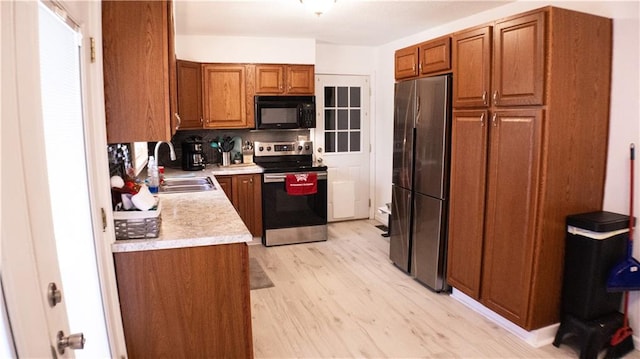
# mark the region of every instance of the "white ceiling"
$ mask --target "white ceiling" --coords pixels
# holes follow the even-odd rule
[[[288,38],[315,38],[317,42],[344,45],[377,46],[426,30],[451,21],[506,4],[508,0],[494,1],[472,1],[416,0],[412,1],[388,0],[337,0],[331,10],[319,16],[314,14],[297,0],[224,1],[220,0],[175,0],[176,35],[203,35]]]

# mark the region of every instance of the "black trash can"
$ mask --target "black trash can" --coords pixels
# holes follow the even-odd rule
[[[567,231],[565,251],[565,261],[562,294],[562,316],[570,315],[582,320],[588,321],[620,310],[622,292],[611,293],[607,292],[606,287],[607,279],[612,268],[626,258],[628,239],[628,216],[610,212],[600,211],[574,215],[567,217]]]

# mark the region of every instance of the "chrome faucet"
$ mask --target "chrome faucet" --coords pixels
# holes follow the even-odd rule
[[[176,161],[176,156],[173,144],[170,142],[162,141],[158,141],[155,146],[154,153],[154,157],[157,165],[159,162],[158,154],[159,148],[162,143],[166,143],[169,146],[170,150],[170,157],[172,161]]]

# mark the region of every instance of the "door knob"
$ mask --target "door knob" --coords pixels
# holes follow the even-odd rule
[[[48,300],[50,307],[54,307],[56,304],[60,303],[62,299],[62,295],[60,290],[57,287],[55,283],[51,282],[48,286],[48,290],[47,294]]]
[[[83,333],[78,333],[69,335],[65,337],[64,332],[60,330],[57,335],[57,349],[59,354],[64,354],[66,348],[75,349],[73,350],[83,349],[86,340],[84,337]]]

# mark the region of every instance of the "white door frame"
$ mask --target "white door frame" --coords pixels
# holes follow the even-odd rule
[[[373,176],[374,170],[373,135],[374,124],[372,90],[371,75],[325,74],[316,74],[316,75],[316,93],[324,90],[321,85],[327,78],[335,78],[335,85],[339,86],[343,86],[353,82],[362,82],[362,91],[361,95],[366,113],[362,115],[362,119],[368,120],[361,123],[361,129],[363,129],[363,140],[368,142],[362,144],[362,152],[365,152],[368,159],[368,189],[367,197],[369,204],[367,214],[368,219],[374,219],[373,199],[375,182],[375,178]],[[326,153],[324,139],[324,103],[317,99],[317,117],[319,122],[316,128],[311,131],[311,137],[314,141],[314,150],[315,160],[322,161],[327,165],[326,158],[330,158],[336,155],[332,153]],[[331,183],[329,183],[329,194],[328,202],[331,202]],[[332,170],[330,167],[329,172],[329,181],[332,181]],[[316,95],[316,97],[324,98],[324,91],[321,96]],[[357,218],[362,218],[356,215]],[[328,215],[332,218],[331,214]]]
[[[47,330],[48,326],[44,291],[38,273],[38,264],[35,253],[49,252],[52,248],[36,248],[36,237],[41,224],[37,218],[43,219],[46,215],[32,215],[44,211],[36,205],[48,192],[46,166],[43,151],[42,131],[40,117],[37,42],[33,37],[38,27],[30,20],[37,17],[38,2],[33,0],[28,2],[2,2],[2,69],[11,75],[2,77],[2,126],[2,190],[2,247],[1,251],[2,279],[13,337],[18,355],[22,357],[51,357],[51,345]],[[89,183],[92,207],[96,253],[90,254],[96,256],[111,356],[120,358],[126,354],[110,244],[114,241],[112,216],[109,208],[111,204],[106,145],[106,133],[104,113],[101,49],[97,47],[95,63],[90,61],[89,56],[91,37],[98,46],[101,42],[101,2],[61,2],[71,15],[80,25],[84,34],[82,58],[83,66],[82,82],[85,91],[84,108]],[[22,53],[14,55],[13,46],[21,43]],[[102,212],[104,208],[107,226],[103,231]]]

